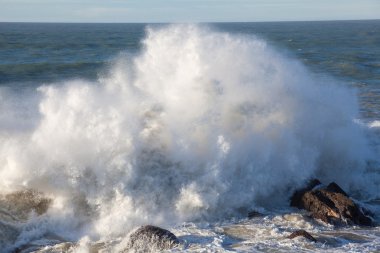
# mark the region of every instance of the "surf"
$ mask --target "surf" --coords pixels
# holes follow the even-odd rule
[[[322,78],[312,73],[297,60],[282,52],[258,37],[223,33],[201,25],[168,25],[148,28],[138,55],[120,54],[96,82],[76,79],[50,84],[44,84],[31,94],[16,94],[1,90],[5,99],[1,102],[7,113],[0,130],[0,186],[4,194],[25,189],[33,189],[43,193],[52,201],[45,215],[32,218],[21,227],[20,235],[13,244],[18,245],[36,238],[45,232],[51,232],[73,241],[89,238],[93,241],[125,235],[137,226],[143,224],[172,225],[184,222],[215,221],[233,217],[241,217],[254,208],[269,209],[288,205],[288,198],[294,189],[315,176],[325,181],[335,181],[351,192],[359,192],[364,196],[376,196],[379,183],[367,168],[368,161],[377,159],[368,142],[364,128],[355,122],[359,109],[356,91],[331,78]],[[21,115],[23,115],[22,127],[16,129]]]

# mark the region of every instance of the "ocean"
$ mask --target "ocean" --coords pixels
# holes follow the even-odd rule
[[[100,24],[0,23],[0,252],[124,252],[130,232],[142,225],[150,224],[168,229],[178,237],[182,245],[168,252],[380,252],[380,227],[334,226],[308,218],[306,212],[289,206],[289,199],[293,192],[311,179],[318,178],[324,185],[335,181],[358,203],[373,213],[375,223],[380,223],[380,20],[363,21],[285,22],[186,24]],[[305,229],[318,239],[315,244],[303,238],[288,239],[289,234],[298,229]],[[248,219],[251,210],[262,214]]]

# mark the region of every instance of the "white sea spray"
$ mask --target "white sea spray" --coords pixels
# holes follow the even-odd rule
[[[74,80],[59,84],[42,85],[33,99],[23,122],[24,127],[13,131],[25,107],[17,105],[29,96],[10,95],[2,103],[8,114],[0,119],[0,188],[8,192],[26,188],[37,189],[53,199],[53,204],[46,215],[30,222],[29,227],[57,233],[73,240],[89,237],[93,240],[111,238],[126,234],[135,226],[143,224],[169,225],[187,221],[215,220],[243,213],[254,207],[269,207],[276,205],[285,205],[292,190],[314,176],[326,181],[335,181],[348,190],[354,191],[360,189],[368,194],[375,194],[379,181],[366,175],[366,162],[373,157],[361,126],[353,122],[358,115],[358,105],[355,91],[334,82],[316,78],[299,62],[275,50],[263,40],[253,37],[231,35],[195,25],[172,25],[147,29],[143,52],[134,57],[122,56],[115,61],[108,74],[97,81]],[[34,236],[24,231],[17,240],[22,241]]]

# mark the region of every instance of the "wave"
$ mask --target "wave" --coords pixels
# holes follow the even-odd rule
[[[170,25],[162,27],[148,28],[142,51],[136,56],[122,55],[115,60],[108,73],[95,81],[74,80],[39,87],[36,94],[7,94],[1,104],[6,117],[0,117],[0,186],[4,193],[28,188],[37,190],[53,200],[46,214],[31,220],[18,238],[19,243],[33,237],[33,231],[52,231],[73,241],[87,236],[95,240],[124,234],[137,225],[149,223],[170,224],[188,221],[215,220],[241,214],[254,207],[272,208],[280,205],[285,206],[293,189],[312,177],[317,177],[327,182],[334,181],[351,192],[361,189],[368,194],[377,194],[378,181],[366,171],[367,161],[375,158],[362,127],[353,121],[359,116],[356,92],[332,80],[320,79],[311,74],[300,62],[287,56],[270,46],[262,39],[216,32],[209,28],[195,25]]]
[[[371,122],[367,125],[371,128],[380,128],[380,121],[379,120],[375,120]]]

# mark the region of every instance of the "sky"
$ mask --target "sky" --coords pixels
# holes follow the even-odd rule
[[[347,20],[380,19],[380,0],[0,0],[0,22],[122,22],[243,22],[266,21],[292,21],[315,20]]]

